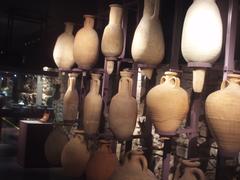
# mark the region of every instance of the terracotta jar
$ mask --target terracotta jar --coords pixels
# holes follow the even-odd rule
[[[113,71],[114,67],[114,63],[113,61],[117,59],[118,55],[119,57],[122,52],[123,48],[123,36],[122,21],[122,17],[123,13],[122,6],[118,4],[111,4],[110,7],[109,23],[105,28],[103,34],[101,45],[101,49],[108,62],[107,69],[107,71],[110,75]]]
[[[135,98],[133,98],[132,93],[132,73],[128,71],[122,71],[120,72],[121,78],[119,81],[118,93],[112,98],[109,109],[109,124],[110,128],[115,136],[118,140],[125,140],[130,139],[132,135],[135,128],[137,116],[137,102]]]
[[[86,168],[86,166],[90,156],[90,154],[88,150],[86,142],[83,135],[85,131],[81,131],[77,130],[76,129],[74,137],[66,144],[62,152],[61,160],[63,168],[64,171],[66,175],[73,177],[80,177],[84,172]]]
[[[160,84],[156,86],[149,91],[147,95],[146,101],[149,112],[154,125],[156,129],[159,133],[163,135],[174,134],[179,126],[186,116],[189,109],[189,105],[188,94],[184,89],[180,87],[180,80],[177,76],[177,72],[165,72],[165,75],[160,79]]]
[[[227,80],[222,82],[221,89],[209,95],[206,100],[205,108],[208,126],[219,147],[220,153],[226,156],[237,156],[240,150],[240,130],[239,132],[240,126],[240,112],[237,107],[240,107],[240,75],[236,74],[228,74]]]
[[[101,140],[99,149],[94,153],[92,154],[88,163],[87,166],[86,174],[87,180],[108,180],[111,175],[112,175],[113,171],[117,168],[118,164],[118,160],[115,153],[112,152],[111,147],[111,141]]]
[[[63,127],[60,126],[56,126],[53,130],[49,135],[45,143],[45,154],[46,158],[51,165],[56,166],[60,166],[61,164],[61,154],[63,149],[65,145],[68,141],[68,137],[63,128]]]
[[[97,32],[93,29],[94,27],[94,16],[90,15],[84,15],[85,20],[84,23],[84,27],[79,30],[76,35],[74,41],[73,53],[75,61],[79,67],[86,69],[89,69],[95,65],[97,61],[99,48],[99,40]]]
[[[54,47],[53,56],[55,62],[59,69],[60,68],[71,68],[74,64],[75,62],[73,56],[73,45],[74,41],[73,30],[73,23],[67,22],[65,24],[65,32],[63,33],[58,37]]]
[[[110,180],[157,180],[157,179],[154,175],[148,168],[147,160],[146,159],[142,151],[130,151],[132,152],[128,153],[125,159],[123,166],[121,166],[117,168],[109,179]]]
[[[76,80],[77,74],[73,73],[69,73],[68,76],[69,76],[68,83],[68,87],[66,92],[64,96],[63,103],[64,108],[63,111],[63,117],[64,121],[74,121],[76,120],[78,116],[78,112],[79,96],[77,90],[75,86],[76,86]]]
[[[206,178],[203,172],[200,168],[196,168],[200,165],[200,163],[195,161],[195,162],[191,160],[182,160],[182,164],[184,167],[184,172],[182,173],[180,172],[181,164],[178,165],[177,170],[175,175],[174,180],[206,180]]]
[[[102,98],[100,94],[99,93],[101,83],[100,80],[101,75],[92,73],[91,76],[92,78],[89,92],[85,98],[84,103],[83,122],[85,133],[91,135],[95,134],[98,132],[100,121],[102,109]]]
[[[131,49],[132,56],[135,62],[137,62],[152,65],[157,65],[163,60],[165,52],[165,47],[163,34],[161,24],[159,18],[159,8],[160,0],[144,0],[144,7],[143,16],[135,31]],[[151,78],[152,74],[152,69],[146,69],[142,72],[149,78]]]
[[[217,60],[221,52],[222,46],[223,28],[221,16],[215,0],[194,0],[192,4],[189,8],[186,14],[184,22],[182,34],[181,49],[184,59],[188,62],[213,63]],[[205,69],[201,68],[196,68],[193,72],[193,90],[196,92],[201,92],[203,88],[204,81],[205,75]]]

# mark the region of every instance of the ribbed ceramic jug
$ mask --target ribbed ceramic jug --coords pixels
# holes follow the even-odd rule
[[[179,126],[186,116],[189,109],[189,105],[188,94],[184,89],[180,87],[180,80],[177,76],[177,72],[165,72],[164,76],[160,79],[160,84],[151,89],[148,93],[146,99],[147,107],[149,111],[151,119],[158,133],[167,135],[174,134]]]
[[[161,24],[159,18],[159,8],[160,0],[144,0],[144,7],[143,16],[135,31],[131,49],[132,56],[135,62],[137,62],[152,65],[157,65],[163,60],[165,52],[165,46],[163,34]],[[151,78],[152,74],[152,69],[146,69],[142,72],[149,78]]]
[[[63,33],[58,37],[54,47],[53,56],[54,60],[56,64],[59,68],[71,68],[74,64],[75,62],[73,56],[73,45],[74,41],[73,30],[73,23],[67,22],[65,24],[65,32]]]
[[[206,178],[202,170],[199,168],[197,167],[201,164],[200,163],[195,161],[195,162],[191,160],[182,160],[182,164],[184,167],[184,172],[182,175],[181,170],[181,164],[178,165],[177,170],[175,174],[174,180],[199,180],[197,179],[202,180],[206,180]]]
[[[65,145],[68,141],[68,139],[67,135],[62,127],[58,126],[57,125],[49,135],[45,143],[45,154],[46,158],[51,165],[56,166],[60,166],[61,164],[61,154],[63,149]]]
[[[117,168],[109,179],[110,180],[157,180],[157,179],[154,175],[148,168],[148,164],[146,159],[142,151],[138,151],[136,150],[129,153],[128,153],[126,157],[123,165]]]
[[[100,79],[101,75],[99,74],[92,73],[91,76],[92,77],[91,81],[90,90],[86,97],[85,96],[84,103],[83,122],[85,133],[91,135],[98,133],[98,129],[99,129],[101,115],[102,109],[102,98],[99,92],[101,84]]]
[[[221,52],[222,45],[223,27],[220,12],[216,3],[215,0],[194,0],[192,4],[189,8],[186,14],[183,27],[182,36],[181,48],[184,59],[188,62],[214,63],[218,58]],[[193,72],[193,90],[196,92],[201,92],[203,88],[204,81],[205,75],[205,69],[200,68],[196,68]]]
[[[84,15],[85,20],[84,23],[84,27],[79,30],[76,35],[74,41],[73,53],[75,61],[79,67],[86,69],[92,68],[96,63],[97,61],[99,50],[99,40],[97,32],[94,29],[94,16],[90,15]]]
[[[132,73],[128,71],[122,71],[120,72],[121,78],[119,82],[118,93],[112,98],[109,109],[109,124],[110,128],[118,140],[125,140],[130,139],[132,135],[135,128],[137,116],[137,102],[135,98],[133,98],[132,93]]]
[[[62,152],[61,159],[63,169],[66,175],[73,177],[80,177],[84,172],[86,168],[87,163],[90,157],[90,154],[88,150],[86,142],[83,135],[84,132],[82,131],[76,130],[75,133],[74,137],[66,144]]]
[[[108,180],[109,178],[117,167],[118,165],[118,160],[115,153],[112,152],[111,146],[111,142],[109,141],[104,140],[100,140],[100,146],[98,150],[96,152],[92,154],[88,163],[87,166],[86,174],[87,180]]]
[[[118,55],[119,57],[122,52],[123,48],[123,36],[122,21],[122,17],[123,13],[122,6],[118,4],[111,4],[110,7],[109,23],[108,24],[105,28],[103,34],[101,45],[101,49],[108,62],[107,68],[107,72],[110,74],[111,74],[114,68],[114,63],[113,61],[117,59]]]
[[[63,111],[63,117],[65,121],[75,121],[77,119],[78,115],[78,111],[79,97],[76,87],[76,80],[77,74],[73,73],[69,73],[68,76],[69,76],[68,83],[68,87],[66,92],[64,96],[63,103],[64,108]]]
[[[222,81],[221,89],[209,95],[206,100],[205,108],[208,126],[209,126],[210,130],[218,145],[221,153],[226,156],[237,156],[240,149],[240,130],[239,132],[240,126],[240,112],[238,108],[240,105],[240,75],[236,74],[229,74],[226,81]]]

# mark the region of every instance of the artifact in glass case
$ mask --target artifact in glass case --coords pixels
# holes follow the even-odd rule
[[[91,15],[84,15],[84,19],[85,18],[83,29],[82,27],[77,33],[74,40],[73,53],[75,61],[79,67],[83,68],[84,69],[89,69],[93,67],[96,64],[99,52],[99,40],[97,32],[94,29],[94,19],[95,17]]]
[[[159,8],[160,0],[144,0],[144,7],[143,16],[138,25],[135,31],[132,44],[131,51],[133,59],[135,62],[140,63],[151,65],[158,65],[163,60],[165,52],[165,46],[163,33],[161,24],[159,18]],[[147,69],[142,69],[142,73],[145,75],[150,79],[151,79],[153,70],[150,68],[145,68]]]
[[[56,64],[58,68],[62,68],[67,69],[71,68],[74,64],[75,62],[73,56],[73,49],[74,37],[73,32],[74,24],[70,22],[66,22],[65,25],[65,32],[63,33],[58,37],[54,47],[53,53],[53,57]]]
[[[101,74],[92,73],[91,76],[92,79],[91,80],[90,90],[88,94],[86,96],[84,100],[83,121],[84,129],[86,134],[91,135],[98,133],[98,131],[100,123],[102,108],[102,98],[100,94],[99,94],[101,83],[100,79],[101,75]]]
[[[109,112],[109,126],[115,136],[118,140],[125,140],[130,139],[132,135],[135,128],[137,117],[137,103],[136,99],[132,96],[132,88],[133,82],[132,77],[131,79],[132,73],[129,71],[125,70],[120,72],[121,78],[119,81],[118,92],[112,99],[110,103]]]
[[[211,64],[215,62],[218,58],[221,52],[222,47],[223,33],[223,26],[220,12],[216,3],[215,0],[194,0],[192,4],[189,8],[186,14],[183,27],[182,36],[181,48],[182,54],[185,60],[189,63],[196,63],[196,66],[193,71],[193,88],[194,92],[202,92],[203,87],[204,83],[206,69],[200,65],[197,65],[196,62],[201,63],[207,63]]]
[[[240,126],[240,112],[238,108],[240,105],[240,74],[228,74],[227,79],[222,82],[220,90],[214,92],[209,95],[206,100],[205,107],[207,121],[210,131],[218,144],[220,153],[225,156],[238,156],[240,149],[240,130],[239,132]]]
[[[107,26],[105,28],[103,34],[101,45],[101,49],[107,61],[107,70],[108,74],[111,74],[113,72],[114,68],[114,61],[116,61],[118,56],[120,56],[122,52],[123,48],[123,35],[122,22],[123,10],[121,5],[117,4],[111,4],[110,7],[109,22]]]
[[[177,72],[172,72],[166,71],[160,80],[160,84],[154,87],[148,92],[146,100],[148,110],[152,121],[156,129],[160,134],[165,135],[175,134],[177,129],[186,117],[189,109],[189,100],[187,92],[182,88],[180,86],[180,80],[177,76]]]

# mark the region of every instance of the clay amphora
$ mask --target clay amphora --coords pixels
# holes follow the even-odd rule
[[[112,175],[113,171],[117,168],[118,164],[118,160],[116,156],[117,155],[113,153],[111,149],[111,141],[101,140],[99,149],[94,153],[92,154],[88,163],[87,166],[86,174],[87,180],[106,180]]]
[[[117,59],[118,56],[122,53],[123,47],[123,36],[122,21],[122,17],[123,13],[122,6],[118,4],[111,4],[110,7],[109,23],[105,28],[103,34],[101,45],[101,49],[108,62],[107,68],[107,72],[110,74],[111,74],[114,68],[114,63],[113,61]]]
[[[229,74],[226,81],[222,81],[221,89],[211,94],[207,97],[205,107],[207,122],[211,132],[215,139],[219,147],[220,153],[226,156],[237,156],[240,149],[240,130],[239,132],[240,126],[240,112],[238,108],[240,105],[240,75],[236,74]]]
[[[87,163],[89,159],[90,155],[89,151],[88,151],[86,142],[83,135],[84,132],[82,131],[76,130],[75,133],[74,137],[66,144],[62,152],[61,160],[63,168],[64,171],[66,175],[73,177],[80,177],[84,172],[86,168]]]
[[[49,135],[45,143],[45,154],[46,158],[51,165],[56,166],[60,166],[61,164],[61,154],[63,149],[65,145],[68,141],[68,139],[67,135],[64,130],[61,126],[56,126],[52,132]]]
[[[132,73],[127,71],[122,71],[120,72],[121,78],[119,82],[118,93],[112,98],[109,109],[109,124],[110,128],[115,136],[118,140],[125,140],[130,139],[132,135],[135,128],[137,116],[137,103],[136,99],[132,97]]]
[[[92,67],[96,64],[98,56],[99,46],[99,40],[97,32],[93,29],[94,27],[94,16],[90,15],[84,15],[85,20],[84,23],[84,27],[79,30],[76,35],[74,41],[73,53],[75,61],[79,67],[86,69],[88,69]]]
[[[175,175],[174,180],[206,180],[206,178],[203,172],[200,168],[196,168],[201,164],[199,162],[195,162],[190,160],[182,160],[182,164],[184,167],[184,172],[181,176],[181,174],[180,170],[181,164],[178,165],[177,170]]]
[[[74,64],[75,62],[73,56],[73,45],[74,41],[73,30],[73,23],[67,22],[65,24],[65,32],[63,33],[58,37],[54,47],[53,56],[55,62],[59,69],[60,68],[71,68]]]
[[[78,110],[79,98],[77,90],[75,86],[76,86],[76,80],[77,74],[73,73],[69,73],[68,76],[69,76],[68,83],[68,87],[66,92],[64,96],[63,105],[64,106],[63,113],[63,117],[65,121],[75,121],[77,118],[78,114]]]
[[[146,101],[148,110],[154,125],[159,134],[167,135],[174,134],[179,126],[186,116],[189,109],[189,105],[188,94],[184,89],[180,87],[180,80],[177,76],[177,72],[165,72],[165,75],[160,79],[160,84],[151,89],[148,93]]]
[[[101,115],[102,109],[102,98],[99,93],[100,87],[100,79],[101,75],[92,73],[91,76],[92,78],[89,92],[85,98],[84,103],[83,122],[85,133],[91,135],[96,134],[98,131],[99,126],[100,122]]]
[[[136,151],[136,150],[129,153],[128,153],[125,159],[123,166],[120,166],[117,168],[109,179],[110,180],[157,180],[157,179],[154,175],[148,168],[147,160],[146,159],[142,151]]]
[[[223,27],[220,12],[216,3],[215,0],[194,0],[192,4],[189,8],[186,14],[183,27],[182,36],[181,49],[184,59],[188,62],[214,63],[218,58],[221,52],[222,46]],[[205,69],[201,69],[196,68],[193,72],[193,90],[196,92],[201,92],[203,88],[204,81],[205,75]]]
[[[135,62],[137,62],[152,65],[156,65],[160,63],[163,59],[165,52],[165,47],[163,34],[161,24],[159,18],[159,8],[160,0],[144,0],[144,7],[143,16],[135,31],[131,49],[132,56]],[[149,78],[151,78],[152,74],[152,69],[146,69],[142,72]]]

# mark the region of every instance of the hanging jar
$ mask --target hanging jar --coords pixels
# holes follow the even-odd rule
[[[109,109],[109,124],[110,128],[115,136],[118,140],[125,140],[130,139],[132,135],[135,128],[137,116],[137,103],[136,99],[132,96],[132,88],[133,82],[131,77],[132,73],[126,70],[120,72],[121,78],[119,81],[118,93],[112,98]]]
[[[154,175],[148,168],[148,164],[146,159],[142,151],[134,150],[126,154],[126,156],[123,165],[117,168],[109,179],[110,180],[157,180],[157,179]]]
[[[168,135],[175,134],[177,129],[180,125],[182,121],[186,118],[189,108],[189,101],[187,92],[182,88],[180,86],[180,80],[177,76],[177,72],[171,72],[167,71],[161,79],[160,84],[151,89],[148,93],[146,99],[147,107],[149,111],[151,119],[156,129],[160,134],[164,135]]]
[[[133,59],[136,62],[141,63],[149,65],[158,65],[163,60],[165,52],[165,47],[163,34],[161,24],[159,18],[159,10],[160,0],[144,0],[144,7],[143,16],[135,31],[135,32],[132,44],[131,51]],[[146,75],[149,79],[151,79],[152,73],[153,70],[151,68],[147,68],[142,70],[142,73]]]
[[[123,10],[121,5],[117,4],[111,4],[110,7],[109,23],[105,28],[103,34],[101,45],[102,52],[106,58],[107,62],[107,70],[108,74],[111,74],[113,72],[114,66],[114,61],[118,59],[116,58],[122,53],[123,49],[123,35],[122,22]]]
[[[63,68],[67,69],[71,68],[74,64],[75,62],[73,56],[73,47],[74,39],[73,32],[74,24],[70,22],[66,22],[65,25],[65,32],[63,33],[58,37],[54,47],[53,56],[55,62],[58,68]]]
[[[79,30],[76,35],[74,41],[73,53],[75,61],[79,67],[86,69],[90,69],[91,68],[96,64],[98,56],[99,46],[99,40],[97,32],[94,29],[94,19],[95,17],[91,15],[84,15],[85,20],[84,23],[84,27]]]
[[[240,130],[239,132],[240,126],[240,112],[237,107],[240,107],[240,74],[228,74],[227,80],[222,82],[221,89],[209,95],[206,100],[205,108],[207,120],[208,125],[213,136],[218,144],[220,153],[226,156],[238,156],[240,149]]]
[[[63,103],[63,117],[64,121],[68,122],[74,121],[77,119],[78,115],[78,110],[79,98],[78,93],[76,87],[76,79],[78,75],[75,73],[69,73],[68,76],[69,76],[68,81],[68,87],[66,92],[64,96]]]
[[[102,109],[102,98],[100,94],[99,95],[100,87],[101,84],[100,79],[101,75],[99,74],[92,73],[91,76],[92,80],[91,81],[90,90],[86,97],[85,98],[84,102],[83,121],[84,129],[87,135],[92,135],[97,133],[99,128],[101,115]]]
[[[194,67],[193,74],[193,88],[194,92],[202,92],[203,87],[204,83],[206,69],[205,67],[209,66],[215,62],[218,58],[221,52],[222,46],[223,27],[220,12],[215,1],[216,0],[194,0],[192,4],[188,10],[185,17],[182,34],[181,50],[184,58],[189,64],[190,66]]]
[[[96,152],[92,154],[88,162],[86,170],[86,174],[87,180],[105,180],[109,179],[109,178],[117,167],[118,165],[118,160],[115,153],[112,152],[111,145],[111,141],[104,140],[100,140],[100,146]]]
[[[62,152],[61,159],[63,169],[66,175],[73,177],[80,177],[84,172],[86,168],[86,166],[90,156],[90,154],[88,150],[86,142],[84,138],[84,131],[79,130],[75,130],[75,132],[74,136],[65,146]]]
[[[48,160],[49,164],[50,164],[54,166],[61,166],[61,154],[63,149],[65,145],[68,141],[68,137],[65,130],[64,131],[63,127],[57,125],[49,135],[46,140],[44,148],[45,152],[46,159]]]
[[[174,179],[175,180],[206,180],[206,178],[203,172],[198,166],[200,166],[200,163],[196,161],[190,160],[183,160],[182,159],[181,164],[178,165],[177,168]],[[183,173],[181,173],[181,166],[185,166],[184,167]]]

